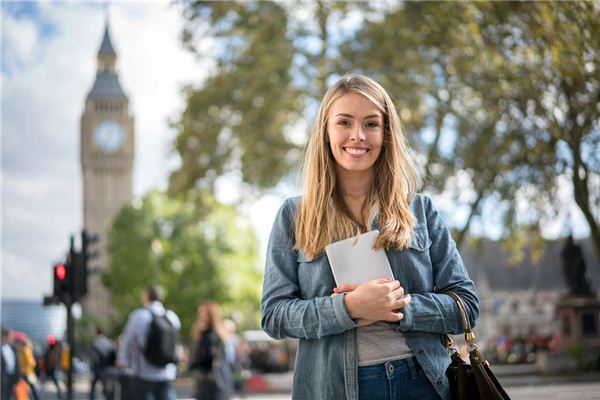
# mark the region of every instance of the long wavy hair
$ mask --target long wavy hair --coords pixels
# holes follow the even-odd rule
[[[409,207],[409,203],[421,184],[420,176],[411,157],[411,151],[397,112],[390,96],[380,84],[365,76],[354,74],[346,74],[329,88],[321,103],[316,121],[309,138],[303,168],[303,194],[295,220],[295,248],[302,251],[311,259],[323,252],[326,245],[334,241],[344,239],[370,230],[372,219],[376,216],[380,232],[375,243],[375,248],[407,248],[410,244],[413,227],[416,220]],[[327,124],[332,104],[340,97],[348,93],[356,93],[364,96],[376,105],[383,114],[384,124],[384,134],[381,152],[374,165],[374,177],[369,194],[363,206],[360,220],[354,219],[340,193],[337,182],[336,171],[336,163],[327,141]]]

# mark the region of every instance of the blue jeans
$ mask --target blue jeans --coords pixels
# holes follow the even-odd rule
[[[388,362],[371,366],[359,367],[358,372],[359,400],[395,400],[400,399],[405,400],[430,400],[441,399],[419,365],[415,357]]]

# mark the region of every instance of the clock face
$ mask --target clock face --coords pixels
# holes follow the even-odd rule
[[[94,143],[102,150],[110,153],[118,151],[122,148],[124,141],[124,132],[121,124],[114,120],[109,119],[105,119],[96,126],[94,133]]]

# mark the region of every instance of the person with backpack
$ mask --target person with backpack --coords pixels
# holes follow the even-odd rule
[[[44,354],[44,377],[41,384],[41,390],[40,397],[43,398],[43,392],[46,380],[51,380],[56,388],[56,395],[59,400],[62,400],[62,393],[60,385],[56,375],[57,368],[60,368],[60,363],[62,350],[60,344],[53,335],[48,335],[48,346]]]
[[[163,293],[161,288],[157,286],[150,286],[143,292],[142,297],[143,308],[136,309],[130,314],[122,335],[117,355],[117,366],[130,368],[133,375],[132,389],[128,398],[144,400],[174,400],[176,395],[171,383],[175,380],[177,372],[176,365],[178,361],[178,340],[181,324],[177,315],[163,306]]]
[[[222,318],[219,305],[215,302],[207,301],[198,306],[197,317],[191,332],[192,346],[190,354],[190,362],[189,369],[197,372],[197,385],[195,398],[199,400],[228,400],[232,397],[234,389],[234,380],[233,369],[235,361],[235,349],[231,334],[227,329]]]

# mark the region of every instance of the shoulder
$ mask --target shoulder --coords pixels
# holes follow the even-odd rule
[[[296,196],[285,199],[279,209],[275,218],[275,225],[285,229],[289,229],[294,223],[297,211],[301,201],[301,196]]]
[[[151,313],[149,309],[145,308],[139,308],[132,311],[132,312],[130,316],[131,319],[136,319],[134,320],[141,319],[151,319]]]
[[[131,312],[128,321],[128,325],[132,325],[134,327],[138,327],[143,324],[149,324],[152,319],[152,315],[149,309],[145,308],[138,308]]]
[[[409,204],[414,216],[417,218],[418,223],[425,222],[426,216],[432,211],[433,207],[431,198],[429,196],[422,193],[415,193]]]
[[[280,212],[286,216],[287,217],[295,217],[295,215],[301,202],[302,196],[293,196],[295,197],[290,197],[285,200],[280,208]]]
[[[166,316],[169,321],[173,326],[174,328],[179,329],[180,329],[180,324],[181,326],[180,320],[176,313],[174,311],[167,309],[166,312]]]

